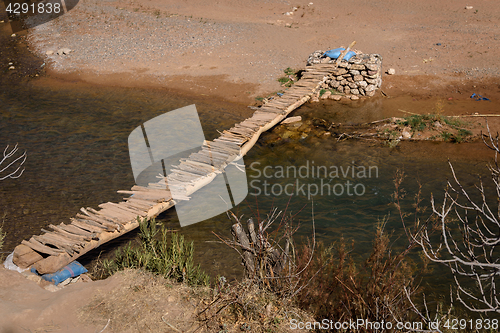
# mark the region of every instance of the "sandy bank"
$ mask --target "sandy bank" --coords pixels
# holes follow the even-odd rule
[[[384,58],[383,69],[396,68],[396,76],[384,77],[385,87],[405,93],[405,88],[427,81],[433,85],[431,94],[446,91],[451,81],[473,86],[487,81],[487,92],[498,90],[500,44],[497,24],[500,20],[500,4],[496,1],[484,1],[469,10],[454,1],[373,1],[368,3],[358,0],[333,4],[328,0],[290,2],[277,0],[271,1],[211,1],[191,0],[180,3],[172,0],[135,0],[126,2],[81,0],[76,8],[54,21],[34,28],[29,33],[29,43],[38,55],[45,57],[50,73],[70,75],[89,82],[115,85],[163,87],[192,91],[233,100],[250,101],[257,95],[273,92],[281,88],[276,80],[286,67],[301,68],[309,54],[314,50],[331,48],[357,41],[356,48],[364,52],[381,54]],[[46,51],[56,51],[63,46],[72,50],[68,56],[46,55]]]

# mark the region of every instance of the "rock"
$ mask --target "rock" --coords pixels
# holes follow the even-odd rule
[[[344,86],[348,84],[348,81],[344,79],[345,80],[340,81],[340,85]]]
[[[378,71],[379,67],[378,69],[378,65],[374,64],[367,63],[365,66],[367,70],[372,71]]]
[[[320,61],[320,63],[324,64],[329,62],[331,59],[332,58],[326,57],[324,59],[323,57]]]
[[[351,89],[351,94],[355,95],[359,95],[360,93],[358,89]]]
[[[469,10],[473,9],[473,6],[465,6],[466,11],[467,10]]]
[[[350,70],[349,73],[353,76],[360,75],[360,71],[356,70]]]
[[[57,51],[57,55],[68,55],[71,51],[71,49],[67,48],[62,48]]]
[[[60,286],[56,286],[53,284],[48,284],[48,285],[44,287],[44,289],[49,291],[54,292],[61,290],[62,288],[58,287]]]
[[[364,79],[365,78],[361,75],[355,75],[353,78],[353,80],[357,82],[359,81],[363,81]]]
[[[342,97],[341,95],[330,95],[329,98],[336,101],[340,101]]]
[[[65,279],[64,281],[60,282],[58,286],[62,287],[68,285],[72,280],[71,276],[70,278]]]
[[[355,95],[351,95],[350,98],[352,100],[359,100],[359,97]]]
[[[346,80],[351,83],[355,82],[354,81],[352,77],[347,77]]]
[[[368,86],[368,85],[367,81],[361,81],[357,83],[359,87],[360,87],[364,88]]]
[[[433,125],[438,128],[442,128],[444,126],[438,121],[436,121]]]
[[[330,136],[331,134],[331,132],[326,132],[322,135],[326,136]]]
[[[371,90],[373,91],[366,91],[366,96],[371,97],[373,97],[375,94],[375,90]]]
[[[332,81],[330,84],[331,87],[334,88],[338,88],[340,84],[338,81]]]
[[[54,51],[50,50],[48,50],[48,52],[47,50],[45,54],[50,56],[51,55],[55,54],[54,53]]]
[[[337,88],[338,91],[342,93],[343,91],[344,93],[344,87],[345,86],[341,85]]]
[[[365,81],[369,84],[375,84],[377,83],[377,79],[372,79],[366,78]]]
[[[344,79],[343,76],[337,76],[336,79],[338,81],[342,81]]]
[[[351,90],[350,87],[346,86],[344,89],[344,93],[347,95],[349,95]]]
[[[378,73],[378,71],[376,71],[368,70],[367,73],[368,76],[376,76]]]
[[[300,116],[293,116],[295,117],[290,117],[283,120],[282,123],[283,124],[287,124],[291,123],[298,122],[302,121],[302,117]]]
[[[368,85],[365,89],[366,92],[374,91],[376,90],[376,86],[372,84]]]
[[[405,139],[410,139],[411,137],[411,131],[410,127],[404,127],[402,133],[402,137]]]
[[[360,94],[360,95],[365,96],[366,94],[365,95],[365,90],[362,88],[357,89],[359,90]]]
[[[365,68],[365,66],[360,64],[352,64],[351,66],[351,70],[358,70],[358,71],[366,69]]]
[[[312,97],[310,101],[311,101],[311,103],[319,102],[319,99],[315,96],[313,97]]]
[[[389,70],[388,68],[387,74],[390,75],[394,75],[396,72],[394,68],[390,68]]]
[[[7,69],[12,70],[16,69],[15,68],[14,66],[11,66]]]
[[[356,89],[358,86],[356,83],[352,82],[351,82],[347,85],[352,89]]]
[[[16,34],[14,33],[10,35],[12,36],[10,37],[16,37]]]
[[[326,91],[321,97],[321,99],[328,99],[331,94],[331,93],[330,91]]]
[[[337,72],[336,70],[336,75],[344,75],[348,73],[348,71],[346,69],[343,68],[339,69]]]

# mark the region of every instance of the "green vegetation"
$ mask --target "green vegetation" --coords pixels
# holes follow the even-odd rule
[[[422,115],[413,115],[405,117],[403,121],[398,121],[397,124],[403,126],[410,126],[414,132],[417,131],[422,131],[428,128],[433,128],[436,122],[443,123],[455,129],[460,130],[458,129],[466,124],[460,120],[455,118],[432,114],[426,114]]]
[[[319,93],[320,98],[327,90],[325,89],[321,89]]]
[[[293,70],[292,68],[288,67],[283,71],[286,76],[285,76],[278,78],[278,82],[279,82],[283,85],[281,86],[289,87],[293,85],[298,79],[298,71]]]
[[[178,282],[186,283],[190,285],[208,285],[209,281],[209,276],[202,271],[199,266],[194,266],[193,259],[194,247],[192,242],[185,242],[184,237],[174,232],[170,232],[163,227],[158,231],[155,219],[148,220],[144,219],[140,224],[140,247],[132,247],[130,242],[123,250],[116,250],[116,258],[110,261],[106,260],[103,263],[104,272],[109,275],[126,268],[144,269],[153,273]]]

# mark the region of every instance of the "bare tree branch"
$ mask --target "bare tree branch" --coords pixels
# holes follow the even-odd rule
[[[15,179],[20,177],[23,173],[26,168],[22,167],[26,160],[27,156],[26,150],[22,155],[15,158],[14,157],[18,150],[18,145],[16,144],[14,148],[9,151],[9,145],[6,146],[3,153],[3,157],[0,161],[0,181],[10,178]],[[6,170],[10,168],[15,168],[15,171]],[[14,159],[12,160],[9,163],[9,159]]]

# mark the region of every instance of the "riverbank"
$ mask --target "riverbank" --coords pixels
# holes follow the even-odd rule
[[[255,97],[271,93],[282,88],[277,81],[287,67],[300,69],[311,52],[318,49],[326,50],[357,41],[356,48],[368,53],[377,53],[383,55],[383,71],[394,68],[397,74],[383,77],[383,90],[390,96],[408,95],[428,98],[435,97],[467,98],[474,92],[494,99],[500,97],[498,60],[500,45],[498,30],[494,23],[499,21],[500,4],[488,0],[471,9],[452,1],[426,1],[415,4],[381,1],[367,3],[358,1],[333,5],[325,0],[313,2],[301,1],[294,4],[283,1],[227,1],[207,2],[192,0],[179,4],[174,1],[148,1],[136,0],[125,3],[112,1],[81,0],[73,10],[59,18],[30,30],[26,41],[32,51],[44,60],[47,73],[66,81],[80,80],[95,84],[135,87],[150,87],[172,89],[199,96],[211,96],[244,103],[253,103]],[[57,49],[68,48],[72,51],[65,55],[57,55]],[[47,84],[43,79],[38,84]]]

